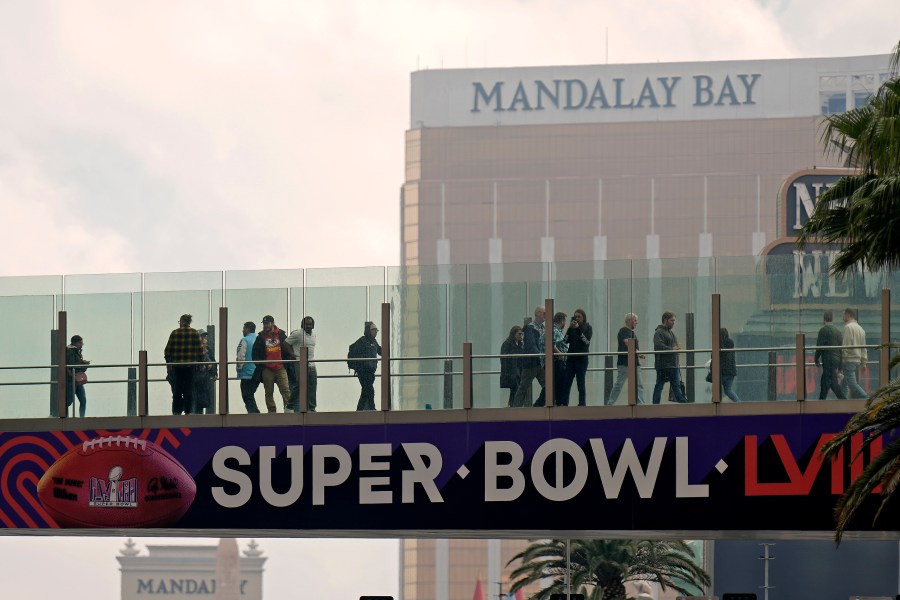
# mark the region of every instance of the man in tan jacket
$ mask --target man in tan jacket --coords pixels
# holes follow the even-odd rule
[[[845,323],[842,340],[842,359],[843,389],[846,396],[856,398],[864,398],[868,395],[858,382],[858,372],[866,366],[867,349],[862,347],[866,345],[865,330],[857,323],[857,310],[847,307],[842,315]]]

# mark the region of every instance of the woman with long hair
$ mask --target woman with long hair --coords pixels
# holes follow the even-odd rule
[[[730,351],[720,353],[720,376],[723,393],[734,402],[740,402],[740,399],[733,390],[732,387],[737,374],[736,367],[736,359],[735,352]],[[727,328],[721,328],[720,333],[720,348],[724,350],[732,350],[735,346],[733,341],[729,336]]]
[[[592,326],[588,323],[585,311],[579,308],[574,311],[566,336],[569,354],[567,358],[563,394],[563,398],[568,398],[571,390],[573,379],[576,383],[578,391],[578,406],[586,406],[586,393],[585,378],[589,360],[587,355],[577,356],[572,354],[581,354],[589,352],[590,343],[592,336]]]
[[[501,345],[501,363],[500,388],[507,388],[510,390],[508,402],[508,406],[513,406],[513,400],[517,391],[520,378],[520,358],[507,356],[524,353],[524,329],[520,326],[516,325],[511,328],[508,336]]]

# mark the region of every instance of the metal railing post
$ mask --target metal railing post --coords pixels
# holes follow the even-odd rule
[[[712,294],[711,321],[711,359],[710,368],[712,376],[712,399],[713,403],[720,403],[722,399],[721,396],[721,341],[720,337],[721,323],[721,296],[717,293]]]
[[[545,380],[545,406],[549,407],[554,406],[555,383],[553,373],[553,329],[554,300],[548,297],[545,301],[545,312],[544,321],[545,343],[544,347],[545,361],[544,370]]]
[[[308,400],[308,389],[309,347],[305,346],[301,346],[299,350],[298,377],[299,411],[305,413],[309,411]]]
[[[144,417],[148,415],[148,362],[146,350],[140,350],[138,354],[138,416]]]
[[[627,364],[628,390],[628,405],[633,406],[637,404],[637,390],[638,384],[637,380],[638,374],[638,361],[634,338],[626,338],[625,342],[627,350]]]
[[[879,386],[882,387],[888,384],[890,380],[890,371],[889,366],[891,358],[890,348],[887,344],[891,342],[890,333],[890,319],[891,289],[882,289],[881,294],[881,335],[880,344],[882,345],[880,349],[879,370]]]
[[[58,311],[58,341],[56,351],[56,393],[57,415],[62,418],[68,417],[67,404],[67,384],[66,351],[68,335],[67,334],[67,311]]]
[[[219,307],[219,321],[217,334],[218,338],[218,364],[219,376],[218,381],[219,395],[218,414],[224,415],[229,413],[228,374],[228,363],[227,330],[228,308],[224,306]]]
[[[382,350],[381,363],[381,410],[385,411],[390,410],[391,404],[391,373],[390,360],[391,350],[390,343],[391,321],[391,304],[384,302],[381,306],[381,346]]]
[[[799,332],[796,336],[795,362],[796,370],[796,383],[797,401],[805,401],[806,397],[805,358],[805,334]]]
[[[472,342],[463,342],[463,409],[469,409],[473,408],[473,369],[472,346]]]

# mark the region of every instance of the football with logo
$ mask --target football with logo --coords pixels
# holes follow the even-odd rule
[[[173,525],[185,514],[196,496],[196,485],[191,476],[173,456],[152,442],[129,436],[107,436],[86,441],[66,452],[54,462],[38,482],[38,497],[48,513],[61,527],[82,528],[153,528]]]

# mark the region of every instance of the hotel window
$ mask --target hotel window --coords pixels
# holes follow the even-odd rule
[[[852,90],[854,101],[854,109],[865,105],[873,95],[878,85],[877,75],[874,73],[853,75],[852,80]]]
[[[821,114],[826,115],[841,113],[847,111],[847,97],[848,77],[845,75],[830,75],[819,77],[819,87]]]

